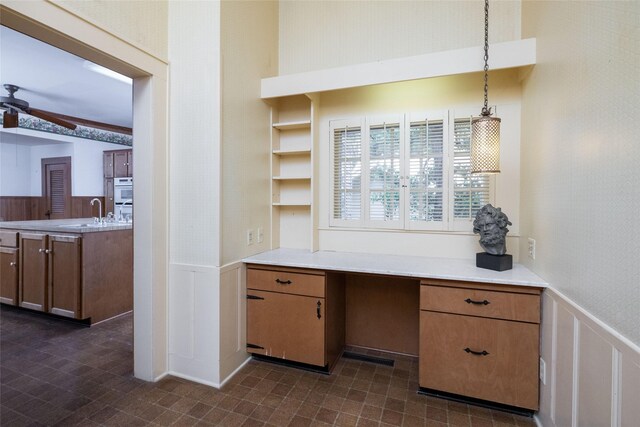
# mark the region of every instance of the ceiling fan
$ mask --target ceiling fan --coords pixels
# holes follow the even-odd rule
[[[55,113],[40,110],[30,107],[28,102],[17,98],[13,95],[21,88],[15,85],[5,84],[2,86],[8,91],[8,96],[0,96],[0,108],[4,109],[3,118],[3,128],[13,128],[18,127],[18,113],[27,114],[72,130],[75,130],[77,126],[70,122],[55,116]]]

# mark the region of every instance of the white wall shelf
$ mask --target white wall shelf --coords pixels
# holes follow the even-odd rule
[[[305,150],[274,150],[273,153],[274,155],[283,156],[290,156],[301,155],[310,154],[312,150],[308,149],[303,149]]]
[[[302,121],[298,121],[284,122],[274,123],[272,124],[273,128],[281,130],[305,129],[309,129],[311,125],[311,120],[304,120]]]
[[[261,84],[261,97],[265,99],[351,88],[372,85],[429,78],[484,71],[484,53],[483,46],[472,47],[420,55],[308,72],[285,75],[262,79]],[[536,64],[536,38],[519,40],[490,44],[491,70],[524,67]]]
[[[275,176],[271,179],[276,180],[309,180],[312,178],[309,176]]]
[[[279,202],[271,204],[274,206],[289,206],[310,207],[312,203],[308,202],[300,202],[298,203],[294,202],[290,203],[284,202]]]

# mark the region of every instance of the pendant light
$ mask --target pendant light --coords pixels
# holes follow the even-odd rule
[[[471,146],[471,174],[496,174],[500,172],[500,127],[501,119],[496,117],[492,117],[491,108],[488,107],[488,46],[488,23],[489,1],[485,0],[485,20],[484,59],[485,63],[484,68],[484,105],[481,113],[481,117],[472,118]]]

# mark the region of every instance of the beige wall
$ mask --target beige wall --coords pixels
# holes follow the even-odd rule
[[[640,343],[640,190],[640,145],[638,141],[640,128],[640,2],[527,2],[523,6],[523,37],[537,37],[538,49],[537,64],[523,84],[523,108],[521,222],[521,260],[564,294],[635,343]],[[536,238],[536,260],[527,259],[527,237]]]
[[[221,229],[222,265],[238,260],[243,257],[269,249],[270,201],[269,175],[270,147],[269,106],[260,99],[260,79],[277,73],[278,51],[278,3],[262,1],[244,2],[222,2],[221,36],[222,54],[222,142],[221,155],[222,193],[220,203],[222,218]],[[254,233],[254,245],[248,246],[246,240],[246,229],[252,229]],[[259,227],[264,229],[264,243],[257,243],[257,231]]]
[[[99,25],[106,30],[154,55],[160,59],[166,60],[167,56],[168,30],[168,2],[164,0],[110,1],[62,0],[50,0],[54,3],[86,19]]]
[[[480,1],[424,1],[420,0],[382,1],[281,1],[280,6],[280,75],[414,55],[459,48],[482,45],[484,34],[484,3]],[[520,1],[493,1],[490,7],[490,43],[520,39]]]

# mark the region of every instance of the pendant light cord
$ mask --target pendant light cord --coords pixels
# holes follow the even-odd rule
[[[489,26],[489,0],[485,0],[485,28],[484,59],[485,63],[484,68],[484,106],[482,110],[482,116],[490,116],[491,114],[490,108],[488,108],[488,69],[489,71],[488,62],[489,56],[488,52],[489,48],[488,44]]]

